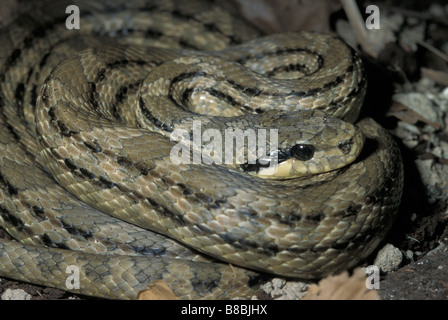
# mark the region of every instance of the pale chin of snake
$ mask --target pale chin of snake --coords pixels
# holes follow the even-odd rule
[[[403,169],[399,150],[386,130],[370,118],[357,121],[366,90],[366,78],[359,55],[339,39],[331,36],[304,32],[261,36],[258,31],[217,4],[199,1],[61,1],[32,4],[12,23],[0,30],[0,225],[13,239],[0,239],[0,276],[97,297],[135,299],[140,291],[162,279],[179,299],[227,299],[255,295],[263,281],[273,275],[302,279],[316,279],[355,267],[364,261],[385,237],[393,222],[400,202],[403,184]],[[279,152],[288,168],[281,171],[282,178],[295,171],[308,172],[305,176],[288,179],[262,179],[248,172],[267,173],[264,168],[250,166],[228,167],[212,164],[175,164],[170,161],[170,151],[175,144],[169,137],[176,128],[190,128],[199,119],[204,126],[221,129],[255,124],[267,128],[282,128],[288,138],[280,142]],[[81,10],[79,30],[68,30],[65,25],[67,5],[77,5]],[[301,164],[314,161],[312,170]],[[209,115],[202,114],[205,107],[212,107]]]

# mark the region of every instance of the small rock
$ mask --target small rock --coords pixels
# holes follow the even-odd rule
[[[448,142],[446,142],[442,140],[440,142],[440,146],[442,150],[442,157],[446,159],[448,159]]]
[[[440,145],[435,147],[434,148],[432,152],[435,156],[441,158],[448,159],[448,143],[444,141],[440,140],[442,141],[439,141]]]
[[[380,268],[381,272],[385,273],[389,273],[398,269],[403,260],[403,255],[399,249],[395,247],[391,244],[386,244],[378,253],[375,259],[374,264]]]
[[[407,250],[405,254],[406,254],[406,258],[410,261],[413,261],[414,259],[414,254],[412,250]]]
[[[284,279],[275,278],[261,286],[262,290],[263,290],[273,298],[277,300],[297,300],[301,298],[306,294],[306,290],[309,285],[303,282],[290,281],[286,282]]]
[[[309,285],[303,282],[296,281],[291,281],[286,283],[284,287],[282,289],[282,294],[281,296],[276,298],[276,300],[298,300],[305,296],[307,292],[306,291]]]
[[[448,199],[448,171],[446,168],[446,166],[436,162],[432,159],[415,159],[415,164],[420,174],[423,183],[426,189],[426,192],[428,196],[428,200],[431,204],[438,200],[442,200],[444,201]]]
[[[438,4],[432,4],[429,8],[429,10],[428,10],[430,14],[436,17],[443,18],[444,18],[444,9],[442,5]]]
[[[446,87],[442,92],[443,97],[447,99],[448,99],[448,87]]]
[[[423,92],[427,93],[428,92],[434,88],[435,84],[434,80],[423,77],[416,83],[415,84],[415,89],[419,92]]]
[[[395,135],[401,139],[402,139],[403,144],[405,144],[408,148],[412,149],[418,145],[418,138],[420,134],[420,130],[414,125],[403,121],[398,121],[397,126],[395,130]]]
[[[21,289],[17,289],[11,290],[13,289],[8,289],[2,294],[1,299],[4,300],[31,300],[31,298],[32,296],[23,290]]]

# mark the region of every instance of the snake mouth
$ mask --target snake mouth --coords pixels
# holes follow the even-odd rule
[[[284,176],[285,175],[284,168],[289,167],[284,163],[293,158],[298,160],[305,161],[312,159],[316,148],[312,145],[304,144],[297,144],[292,147],[286,150],[278,150],[271,152],[271,155],[260,159],[257,159],[255,163],[245,163],[241,165],[241,169],[246,172],[264,175],[273,175],[277,176],[277,170],[279,169],[279,165],[283,163],[281,167]],[[267,174],[268,167],[270,172],[271,173]]]
[[[286,150],[279,150],[272,152],[270,156],[261,159],[257,159],[255,163],[246,163],[241,165],[242,170],[246,172],[255,173],[259,174],[262,170],[265,173],[261,175],[266,175],[267,168],[271,168],[269,176],[273,174],[277,176],[277,170],[279,165],[283,163],[281,172],[285,172],[283,168],[286,168],[285,162],[291,159],[294,159],[302,161],[306,161],[312,159],[315,152],[315,148],[313,145],[305,144],[297,144],[292,147]],[[275,170],[274,172],[271,170]]]
[[[271,164],[267,166],[263,166],[259,167],[256,173],[257,176],[264,179],[286,179],[295,178],[295,176],[291,176],[291,171],[294,161],[290,158],[280,162],[282,163]]]

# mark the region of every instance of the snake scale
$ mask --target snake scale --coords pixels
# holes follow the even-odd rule
[[[400,202],[403,178],[400,154],[391,137],[373,119],[363,119],[354,126],[344,121],[355,122],[367,87],[362,65],[356,52],[334,37],[303,32],[264,36],[212,1],[41,1],[31,5],[0,33],[0,224],[14,239],[0,239],[0,276],[6,277],[99,297],[131,299],[153,282],[162,278],[180,299],[222,299],[251,296],[268,274],[305,279],[314,279],[353,267],[371,253],[389,230]],[[208,127],[232,127],[255,122],[260,127],[290,128],[297,137],[318,141],[302,153],[295,148],[280,154],[290,162],[286,176],[300,165],[321,156],[313,165],[324,173],[291,178],[267,179],[256,175],[261,166],[224,166],[213,163],[190,164],[170,162],[170,151],[177,142],[168,139],[175,128],[190,128],[195,118]],[[80,8],[80,29],[67,29],[65,8],[74,4]],[[66,283],[69,265],[79,268],[80,288],[69,288]],[[320,141],[336,145],[336,149],[321,149]],[[203,115],[208,107],[212,115]],[[344,156],[352,153],[353,160]]]

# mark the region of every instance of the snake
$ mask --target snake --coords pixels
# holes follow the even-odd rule
[[[371,118],[358,119],[368,83],[359,54],[336,36],[306,32],[265,35],[235,14],[224,2],[196,1],[71,1],[24,3],[16,20],[0,29],[0,225],[10,236],[0,240],[0,276],[87,295],[112,299],[132,299],[162,279],[179,299],[226,299],[256,295],[261,284],[274,275],[287,278],[316,279],[355,267],[372,253],[388,233],[400,203],[403,184],[403,171],[400,152],[390,134]],[[208,147],[228,130],[270,132],[266,142],[275,142],[274,128],[278,136],[274,149],[248,163],[252,148],[240,147],[243,160],[223,164],[212,157],[199,163],[173,160],[173,150],[184,151],[188,161],[208,145],[194,137],[198,122],[200,136],[212,132]],[[72,4],[79,9],[79,28],[69,28],[70,12],[65,10]]]

